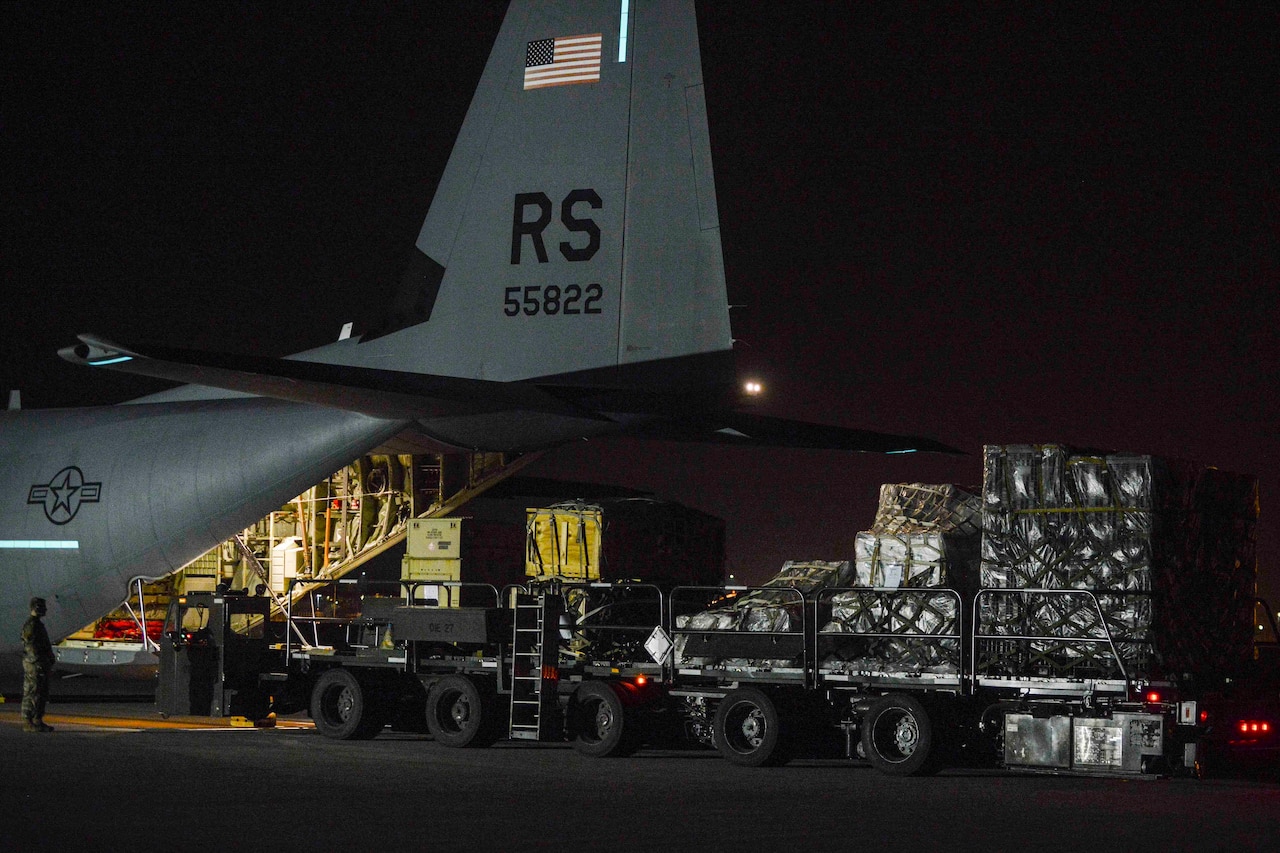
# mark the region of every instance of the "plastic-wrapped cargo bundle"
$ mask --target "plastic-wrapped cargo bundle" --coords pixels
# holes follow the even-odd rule
[[[777,575],[764,585],[708,610],[675,617],[677,631],[737,631],[747,633],[776,633],[799,632],[803,623],[801,611],[804,596],[823,588],[850,584],[853,574],[850,561],[787,561]],[[793,663],[792,657],[761,657],[752,653],[763,647],[758,641],[736,641],[732,635],[677,633],[675,640],[675,660],[678,665],[767,666],[785,666]]]
[[[790,600],[790,596],[774,590],[794,589],[807,594],[823,588],[842,585],[849,582],[851,575],[850,561],[820,561],[786,561],[777,575],[762,585],[762,589],[754,590],[739,600],[739,604],[766,601],[774,602]]]
[[[851,590],[831,595],[831,620],[822,628],[825,664],[839,671],[958,672],[960,660],[959,639],[938,639],[936,635],[959,635],[959,597],[946,589],[962,592],[971,589],[976,566],[981,500],[953,485],[887,484],[881,487],[880,503],[873,529],[856,536],[856,585],[862,587],[901,588],[898,592]],[[901,635],[875,637],[870,634]]]
[[[905,590],[890,592],[867,590],[849,590],[832,596],[831,621],[822,628],[825,664],[834,671],[916,672],[957,673],[960,661],[960,639],[939,639],[932,635],[958,634],[958,598],[947,590]],[[889,634],[902,636],[867,636],[872,634]]]
[[[978,497],[952,484],[883,484],[880,489],[877,513],[869,532],[876,534],[893,535],[908,533],[942,532],[964,537],[978,535],[980,531],[982,504]]]
[[[1144,455],[1073,453],[1059,445],[985,447],[980,586],[1002,589],[1088,590],[1087,594],[984,593],[978,632],[1052,638],[1043,640],[982,641],[979,645],[979,670],[1087,677],[1114,677],[1121,674],[1107,641],[1108,634],[1131,678],[1184,672],[1223,675],[1248,656],[1254,571],[1253,528],[1256,517],[1256,479]]]
[[[855,563],[858,586],[950,587],[965,591],[972,586],[977,564],[982,503],[979,498],[952,484],[882,484],[875,523],[869,531],[859,533],[855,542]]]
[[[1063,640],[981,644],[990,657],[979,665],[1000,661],[1007,670],[1052,675],[1115,675],[1119,672],[1106,639],[1109,630],[1127,670],[1144,672],[1150,669],[1151,615],[1151,457],[1072,455],[1059,445],[987,447],[984,453],[984,528],[980,582],[983,587],[1093,590],[1113,593],[1105,596],[988,594],[983,600],[981,633],[1058,637]]]
[[[956,672],[960,662],[959,640],[930,638],[926,635],[958,634],[958,598],[949,592],[927,591],[952,586],[967,587],[976,537],[931,532],[881,536],[865,531],[856,537],[856,584],[861,587],[902,588],[900,592],[876,592],[869,590],[848,590],[831,595],[831,620],[822,628],[823,634],[898,634],[902,637],[852,637],[823,638],[829,648],[823,650],[829,664],[844,670]]]
[[[947,537],[938,533],[922,533],[891,535],[877,535],[868,531],[857,534],[855,545],[856,585],[872,587],[936,587],[946,585],[948,555],[956,549],[948,544]]]
[[[1185,463],[1166,461],[1159,472],[1152,497],[1157,525],[1153,535],[1153,623],[1157,647],[1168,671],[1192,673],[1204,681],[1238,674],[1252,658],[1256,583],[1256,527],[1258,515],[1258,486],[1256,478]]]
[[[980,632],[985,633],[1064,638],[1060,640],[980,644],[980,666],[1000,664],[1004,670],[1049,675],[1118,675],[1110,645],[1104,642],[1109,630],[1126,669],[1145,672],[1150,669],[1151,507],[1151,457],[1072,455],[1061,446],[1014,445],[984,448],[983,525],[980,586],[1007,589],[1031,588],[1108,591],[1106,596],[986,594],[982,600]]]
[[[731,608],[712,610],[677,617],[677,629],[720,631],[740,630],[743,618],[743,612]],[[711,665],[719,661],[709,656],[689,654],[688,650],[689,638],[699,636],[695,634],[677,634],[674,643],[676,665]]]
[[[1059,446],[1019,446],[987,448],[984,457],[984,495],[982,553],[980,584],[984,587],[1011,588],[1054,588],[1151,590],[1151,457],[1121,456],[1070,456]]]

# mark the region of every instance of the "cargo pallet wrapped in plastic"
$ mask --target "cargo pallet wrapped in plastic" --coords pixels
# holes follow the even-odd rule
[[[727,598],[700,612],[676,615],[675,659],[678,665],[692,666],[757,667],[784,667],[799,663],[794,657],[763,657],[754,655],[752,651],[763,647],[758,638],[735,638],[731,633],[719,634],[714,632],[739,632],[776,635],[789,634],[798,639],[804,623],[801,609],[806,599],[822,588],[846,585],[852,581],[852,564],[847,561],[787,561],[780,572],[761,587]],[[786,649],[799,644],[777,643],[776,647]]]
[[[951,484],[911,484],[883,484],[880,489],[877,512],[869,532],[881,535],[938,532],[962,538],[976,536],[980,533],[982,504],[979,498],[964,489]]]
[[[822,628],[820,653],[826,667],[838,671],[958,673],[962,649],[960,635],[961,593],[967,593],[973,582],[979,533],[980,503],[976,497],[952,485],[887,484],[883,486],[873,529],[858,534],[855,544],[856,586],[869,588],[833,592],[830,619]]]
[[[1143,455],[1074,453],[1059,445],[1014,445],[985,447],[980,587],[994,589],[980,593],[977,666],[979,673],[1058,677],[1153,678],[1181,674],[1210,679],[1234,673],[1250,655],[1255,574],[1254,531],[1257,515],[1257,480],[1210,468]],[[1063,590],[1054,593],[1016,592],[1021,589]]]
[[[958,672],[960,663],[959,617],[962,605],[960,597],[945,588],[970,571],[973,537],[955,537],[939,533],[920,533],[885,536],[864,532],[857,536],[856,585],[869,587],[832,593],[830,621],[822,627],[824,646],[820,651],[828,666],[837,671]]]

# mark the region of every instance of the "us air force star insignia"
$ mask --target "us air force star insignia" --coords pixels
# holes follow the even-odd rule
[[[83,474],[78,467],[70,466],[60,471],[45,485],[33,485],[30,490],[27,504],[43,504],[44,513],[50,522],[60,525],[65,524],[74,518],[83,503],[99,502],[102,487],[100,482],[85,482]]]

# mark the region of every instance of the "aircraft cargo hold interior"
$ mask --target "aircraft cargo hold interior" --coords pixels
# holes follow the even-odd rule
[[[476,453],[472,454],[372,454],[361,457],[242,531],[238,537],[224,541],[174,573],[159,578],[136,578],[121,593],[121,606],[63,640],[55,649],[60,671],[142,678],[154,676],[166,607],[173,596],[224,589],[245,590],[271,596],[275,615],[281,619],[289,595],[301,595],[297,579],[336,580],[404,544],[409,520],[447,515],[537,459],[537,454]]]
[[[55,645],[61,674],[147,681],[155,677],[169,603],[180,596],[223,591],[270,598],[269,617],[282,624],[291,609],[336,604],[324,591],[335,581],[355,575],[384,591],[400,586],[403,594],[421,598],[440,594],[430,580],[491,584],[499,588],[535,577],[560,576],[582,580],[637,577],[654,572],[649,556],[661,555],[662,570],[678,579],[720,584],[724,565],[724,523],[717,518],[625,488],[515,476],[541,454],[374,454],[363,456],[175,572],[159,578],[132,578],[118,607]],[[455,534],[451,552],[435,552],[436,543],[414,545],[438,534],[432,529],[415,538],[410,530],[430,524],[459,526],[458,515],[466,535]],[[605,525],[615,532],[603,537]]]

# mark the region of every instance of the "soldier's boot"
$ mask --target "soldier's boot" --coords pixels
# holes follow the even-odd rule
[[[55,728],[47,724],[42,719],[37,722],[38,730],[42,732],[53,732]]]
[[[24,721],[23,728],[23,732],[41,732],[44,730],[34,721],[29,719]]]

